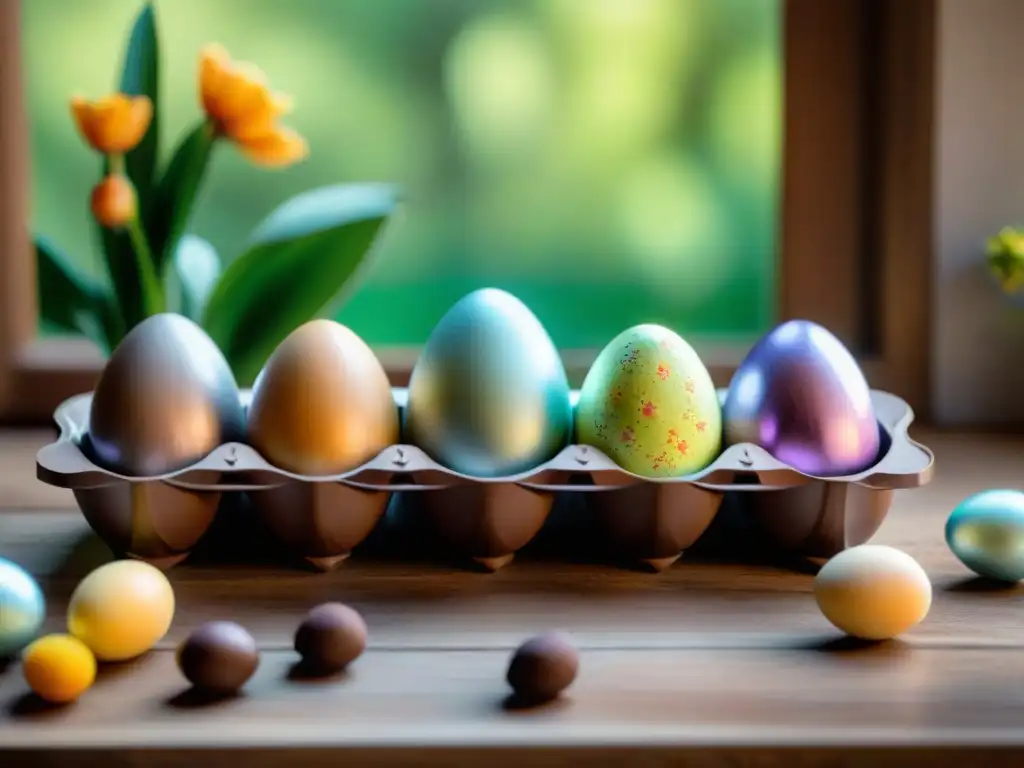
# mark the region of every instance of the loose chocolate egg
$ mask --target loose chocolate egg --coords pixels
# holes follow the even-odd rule
[[[363,464],[399,440],[399,417],[386,372],[368,345],[348,328],[332,320],[320,319],[305,323],[284,339],[271,356],[256,380],[248,415],[248,435],[250,444],[275,466],[303,475],[325,475],[339,473]]]
[[[832,558],[821,568],[814,581],[814,595],[823,615],[836,627],[850,636],[869,641],[887,640],[906,632],[925,618],[930,609],[932,598],[932,585],[924,569],[907,553],[889,546],[864,544],[845,550]]]
[[[194,630],[177,650],[177,663],[184,677],[197,689],[205,693],[215,695],[229,695],[235,693],[252,677],[259,665],[259,651],[255,640],[245,628],[233,622],[225,621],[211,621]]]
[[[725,441],[729,445],[748,442],[762,447],[779,460],[806,474],[818,476],[842,476],[864,471],[878,460],[880,435],[868,384],[856,361],[843,344],[825,328],[809,321],[795,320],[781,324],[757,343],[734,373],[723,408]]]
[[[165,312],[145,319],[127,334],[110,357],[93,394],[90,410],[88,437],[84,446],[97,463],[127,476],[155,476],[193,464],[222,443],[241,439],[244,433],[244,415],[235,378],[223,354],[200,326],[180,315]]]
[[[999,490],[983,491],[966,499],[954,509],[946,523],[945,538],[950,549],[962,563],[977,574],[990,579],[1012,583],[1024,579],[1024,493],[1017,490]]]
[[[560,357],[542,324],[519,299],[500,289],[482,289],[465,296],[444,315],[430,336],[412,372],[405,415],[408,439],[446,467],[473,477],[497,477],[526,471],[549,459],[567,444],[571,434],[572,412],[568,382]]]
[[[300,625],[295,636],[294,645],[305,666],[311,671],[323,674],[331,674],[344,669],[361,655],[366,648],[367,638],[367,629],[364,619],[353,609],[340,603],[326,603],[313,608]]]
[[[670,477],[687,475],[703,468],[717,457],[721,447],[722,427],[720,402],[711,376],[691,346],[670,329],[648,323],[631,328],[618,335],[601,351],[588,373],[581,388],[577,413],[577,441],[600,449],[628,472],[651,477]]]
[[[518,648],[511,659],[506,675],[507,681],[515,694],[525,702],[538,704],[554,699],[572,684],[578,672],[579,654],[570,637],[563,632],[548,632],[529,639]]]

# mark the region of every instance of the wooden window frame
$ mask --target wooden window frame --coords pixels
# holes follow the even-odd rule
[[[897,393],[909,402],[922,420],[928,417],[932,227],[935,0],[786,0],[784,25],[785,103],[778,311],[780,320],[801,317],[823,323],[856,350],[872,386]],[[29,138],[23,90],[19,0],[0,0],[0,211],[0,421],[46,423],[61,400],[92,388],[103,363],[97,349],[80,340],[42,340],[37,337],[37,291],[35,265],[29,234]],[[718,384],[725,386],[746,347],[696,344]],[[381,350],[382,359],[396,385],[406,383],[416,350]],[[563,352],[572,379],[578,382],[596,352],[584,350]]]

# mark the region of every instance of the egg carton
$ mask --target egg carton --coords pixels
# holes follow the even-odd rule
[[[668,566],[701,537],[716,516],[727,494],[783,548],[811,558],[828,558],[847,547],[868,541],[884,520],[896,490],[922,486],[932,478],[933,454],[907,436],[914,415],[907,403],[890,393],[870,392],[881,434],[880,458],[873,467],[851,476],[823,478],[800,473],[752,443],[732,445],[703,470],[680,478],[644,478],[621,469],[607,455],[588,445],[570,445],[540,467],[517,475],[490,479],[473,478],[443,467],[413,445],[393,445],[359,468],[331,476],[305,477],[272,466],[250,446],[236,442],[224,444],[193,465],[158,477],[126,477],[99,466],[90,459],[87,444],[91,393],[72,397],[55,410],[60,437],[37,453],[37,478],[50,485],[70,489],[90,526],[115,552],[168,568],[187,557],[212,524],[225,494],[244,492],[277,541],[321,570],[333,570],[378,526],[394,494],[411,495],[431,528],[456,550],[491,571],[501,567],[538,534],[549,517],[557,494],[585,494],[589,525],[597,526],[623,557],[659,570]],[[404,409],[407,391],[394,389],[396,408]],[[246,408],[252,393],[241,393]]]

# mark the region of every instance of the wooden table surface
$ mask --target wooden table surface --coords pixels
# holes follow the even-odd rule
[[[16,663],[0,674],[0,765],[197,765],[225,760],[224,749],[237,749],[238,766],[333,764],[343,759],[351,765],[567,765],[892,765],[1016,766],[1024,756],[1024,588],[997,589],[971,576],[944,547],[942,526],[951,508],[967,494],[989,487],[1019,487],[1024,476],[1024,439],[915,433],[938,454],[936,480],[924,489],[902,492],[875,541],[901,547],[923,563],[935,586],[934,605],[927,620],[899,641],[864,648],[842,640],[815,608],[810,574],[779,565],[742,565],[688,558],[660,575],[611,567],[522,558],[494,575],[433,563],[413,564],[355,556],[333,574],[315,574],[281,564],[183,564],[169,573],[179,602],[174,626],[157,650],[134,662],[103,669],[96,685],[74,706],[44,709],[28,692]],[[38,433],[0,433],[0,555],[19,562],[40,578],[49,598],[48,630],[60,632],[67,598],[79,578],[112,555],[89,531],[68,494],[34,482],[33,450],[50,436]],[[172,649],[198,623],[218,617],[246,624],[262,646],[262,664],[242,696],[212,705],[195,701],[176,669]],[[346,601],[362,612],[370,629],[369,649],[345,676],[325,681],[300,680],[293,673],[292,633],[307,608],[325,599]],[[579,678],[562,700],[536,710],[508,708],[504,672],[511,650],[531,633],[553,627],[573,632],[582,653]]]

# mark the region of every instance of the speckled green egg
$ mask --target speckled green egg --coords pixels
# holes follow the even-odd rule
[[[721,451],[722,431],[721,406],[710,374],[692,347],[673,331],[658,325],[644,324],[626,330],[613,339],[601,352],[588,373],[581,389],[577,417],[577,441],[601,450],[625,470],[645,477],[680,477],[699,471],[712,462]]]

